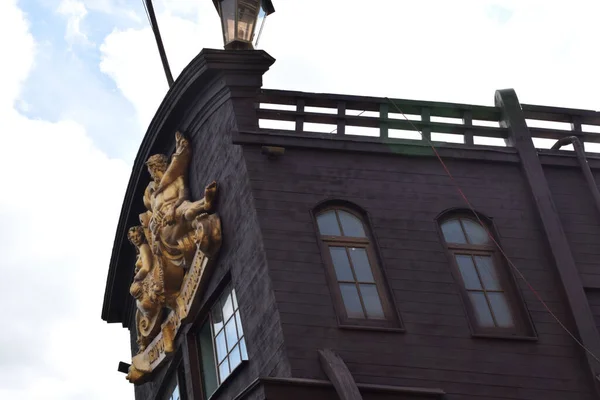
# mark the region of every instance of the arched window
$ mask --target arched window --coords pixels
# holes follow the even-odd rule
[[[477,218],[465,213],[458,213],[454,212],[439,219],[440,230],[454,267],[455,276],[462,286],[462,291],[471,321],[471,325],[475,333],[489,333],[494,334],[503,333],[515,335],[531,335],[533,330],[511,273],[501,257],[495,244],[491,239],[487,231],[492,232],[489,225],[484,228],[479,222]]]
[[[348,325],[397,326],[399,322],[380,267],[368,226],[361,214],[348,207],[327,207],[319,210],[316,214],[316,219],[324,260],[327,266],[331,287],[336,299],[336,308],[340,317],[340,324]]]

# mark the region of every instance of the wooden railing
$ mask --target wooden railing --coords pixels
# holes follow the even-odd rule
[[[586,146],[586,151],[600,152],[600,112],[586,110],[522,104],[522,108],[532,137],[537,138],[557,140],[567,136],[577,136]]]
[[[352,135],[353,140],[372,140],[376,137],[383,141],[407,141],[426,144],[421,135],[433,142],[451,142],[474,146],[483,145],[506,146],[505,140],[508,136],[507,129],[500,126],[502,109],[495,107],[450,103],[327,94],[321,94],[263,89],[259,97],[259,107],[257,111],[261,130],[268,131],[288,131],[305,135],[335,135],[339,137]],[[543,139],[556,139],[575,134],[585,143],[600,143],[600,113],[592,111],[530,105],[522,105],[532,136],[540,139],[541,147],[550,147],[551,143],[543,143]]]

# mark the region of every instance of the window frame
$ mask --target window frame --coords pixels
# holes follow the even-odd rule
[[[185,372],[183,366],[184,364],[182,360],[181,354],[177,354],[173,360],[172,365],[169,367],[167,372],[160,383],[160,387],[161,387],[158,398],[164,400],[171,400],[174,391],[177,387],[179,394],[179,400],[185,400],[188,398],[187,393],[187,389],[185,376]]]
[[[479,337],[528,339],[537,339],[537,334],[512,269],[504,259],[495,243],[477,244],[448,243],[442,229],[443,224],[452,220],[466,219],[480,226],[479,218],[484,225],[483,229],[491,234],[495,241],[500,245],[497,231],[492,219],[480,213],[474,216],[472,211],[461,209],[452,209],[443,212],[435,218],[436,228],[451,266],[451,274],[458,285],[463,307],[464,307],[472,336]],[[466,287],[456,259],[455,255],[482,256],[490,256],[497,275],[501,290],[495,292],[503,292],[507,301],[514,323],[514,327],[484,327],[479,325],[473,304],[469,297],[469,291]],[[460,223],[463,235],[468,239],[464,226]],[[493,311],[490,306],[490,312],[493,316]]]
[[[242,334],[240,335],[237,327],[238,321],[235,316],[238,312],[240,325],[242,325],[242,320],[236,293],[232,282],[228,282],[223,288],[212,304],[208,311],[204,323],[208,322],[210,326],[213,348],[213,358],[215,366],[217,381],[218,385],[215,391],[229,379],[239,367],[249,360],[249,356],[247,350],[246,336],[243,327],[241,327]],[[217,304],[224,296],[227,290],[232,294],[232,306],[233,312],[227,321],[223,318],[223,326],[216,335],[213,320],[213,310]],[[237,340],[232,347],[239,347],[238,350],[240,353],[240,362],[233,369],[229,363],[229,358],[233,350],[227,350],[228,344],[226,325],[228,321],[233,321],[236,328],[236,336]],[[223,332],[226,345],[226,354],[221,365],[227,359],[229,374],[225,377],[221,379],[220,365],[218,359],[218,354],[217,335]],[[242,354],[240,342],[244,341],[244,347],[246,350],[246,360]],[[235,303],[238,304],[236,309]],[[234,303],[233,298],[236,298]],[[205,325],[203,323],[201,327]]]
[[[347,328],[404,331],[402,321],[395,305],[395,301],[387,279],[379,253],[379,249],[371,228],[370,220],[367,213],[357,206],[347,202],[338,201],[326,201],[318,205],[311,210],[315,233],[326,272],[327,282],[330,290],[339,328]],[[347,249],[351,247],[364,248],[370,265],[374,281],[384,314],[385,318],[381,319],[355,318],[348,317],[339,284],[346,282],[338,279],[330,252],[328,247],[343,247]],[[319,215],[335,210],[345,211],[357,218],[361,222],[366,238],[342,236],[321,235],[317,219]],[[362,295],[358,294],[362,306],[364,307]],[[336,212],[338,224],[342,224]],[[356,279],[353,283],[360,284],[360,280]],[[352,259],[348,257],[349,261],[352,266]]]
[[[243,337],[246,349],[247,359],[243,359],[240,352],[241,361],[235,368],[231,369],[229,375],[221,381],[220,376],[216,342],[216,338],[212,321],[212,313],[215,306],[221,299],[226,290],[230,287],[234,292],[237,300],[238,294],[231,278],[230,272],[227,272],[214,289],[199,311],[191,329],[186,336],[190,358],[194,360],[195,370],[195,380],[194,393],[199,393],[199,399],[208,400],[219,394],[244,368],[249,362],[250,356],[248,348],[247,333],[243,325],[244,317],[241,316],[241,309],[238,298],[238,307],[237,311],[242,325]],[[208,323],[209,325],[212,347],[212,352],[211,357],[217,382],[217,386],[212,394],[208,396],[205,390],[204,377],[202,361],[202,354],[203,350],[199,339],[202,328]],[[235,319],[235,308],[231,318]],[[225,321],[223,321],[223,329],[225,329]],[[229,357],[229,351],[226,357]]]

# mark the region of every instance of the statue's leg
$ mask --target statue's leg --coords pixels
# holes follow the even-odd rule
[[[212,182],[212,183],[208,185],[205,189],[205,194],[204,199],[205,205],[205,211],[207,212],[211,211],[217,192],[217,185],[215,181]]]
[[[178,208],[183,211],[184,218],[188,221],[193,221],[198,215],[202,213],[209,212],[212,208],[216,196],[217,190],[217,186],[216,182],[213,182],[207,186],[205,190],[205,195],[203,199],[194,202],[190,202],[186,201]]]
[[[183,215],[186,221],[193,221],[195,217],[201,213],[206,212],[206,206],[205,199],[202,199],[195,202],[187,202],[186,206],[187,207],[183,208],[184,204],[181,205],[184,211]]]

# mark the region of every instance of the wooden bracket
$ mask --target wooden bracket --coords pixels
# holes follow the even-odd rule
[[[329,349],[321,349],[323,350],[318,350],[321,366],[329,379],[333,384],[341,400],[362,400],[362,397],[355,381],[346,365],[340,356]]]

